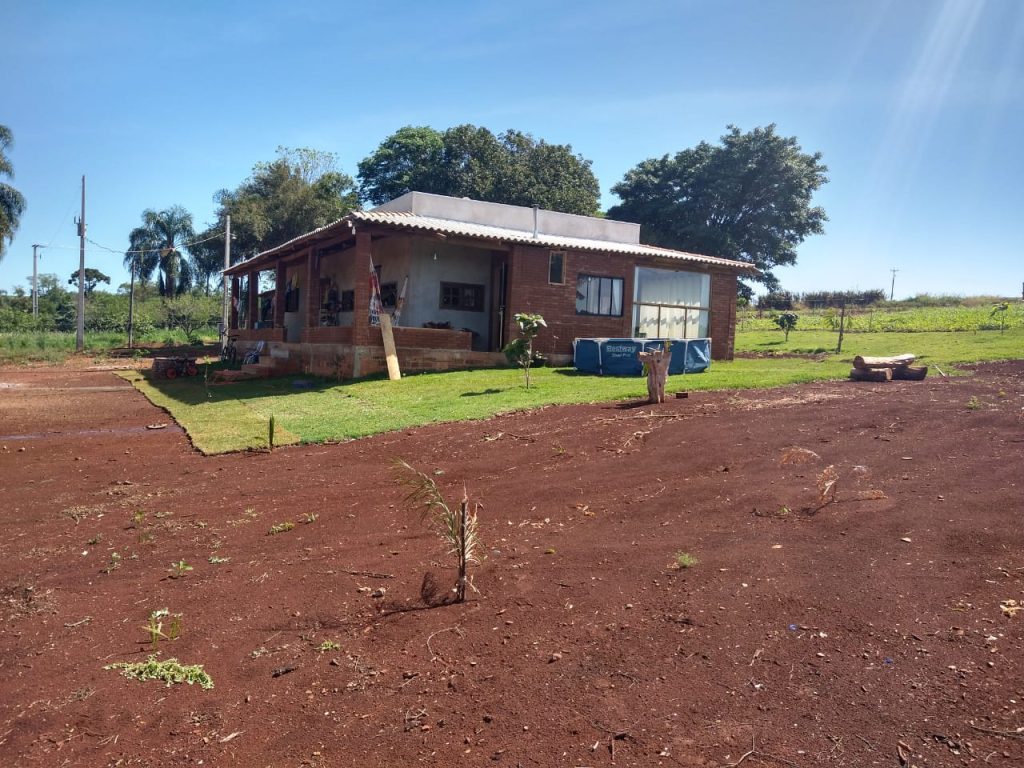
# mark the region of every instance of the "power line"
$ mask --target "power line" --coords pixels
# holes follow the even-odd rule
[[[91,243],[96,248],[87,250],[88,253],[95,253],[99,251],[107,252],[122,255],[126,255],[138,253],[146,253],[159,252],[162,248],[152,248],[132,250],[121,250],[108,247],[86,238],[87,242]],[[216,232],[208,237],[184,243],[177,244],[176,247],[186,248],[190,246],[213,240],[224,235],[224,232]],[[57,245],[52,245],[42,246],[51,249],[74,250],[79,250],[79,246]]]

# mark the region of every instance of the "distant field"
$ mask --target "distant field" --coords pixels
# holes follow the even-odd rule
[[[61,362],[75,353],[76,333],[48,332],[0,332],[0,364],[16,364],[32,362]],[[127,343],[126,334],[119,332],[87,332],[85,338],[85,352],[91,355],[101,355],[112,349],[124,347]],[[159,330],[135,339],[136,346],[181,346],[187,343],[185,334],[179,330]],[[215,341],[218,337],[216,328],[200,330],[199,335],[204,341]]]
[[[1001,317],[1006,328],[1024,328],[1024,306],[1017,302],[1011,303],[1006,313],[993,313],[993,305],[966,306],[860,309],[848,310],[845,321],[845,331],[852,333],[890,332],[969,331],[1000,330]],[[839,310],[794,310],[799,317],[794,333],[818,330],[838,330]],[[738,319],[738,331],[765,331],[778,329],[772,318],[777,312],[766,310],[760,313],[753,311],[740,312]]]

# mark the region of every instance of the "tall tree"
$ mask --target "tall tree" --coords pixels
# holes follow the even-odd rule
[[[823,208],[810,205],[813,193],[828,181],[820,153],[804,154],[796,138],[779,136],[774,124],[744,133],[731,124],[718,146],[705,142],[671,156],[645,160],[628,172],[623,180],[611,189],[623,202],[608,211],[608,217],[641,223],[646,243],[752,263],[763,272],[757,279],[770,289],[779,287],[772,268],[796,263],[796,247],[809,235],[822,233],[827,217]]]
[[[256,164],[250,177],[234,190],[223,189],[214,196],[218,206],[216,222],[198,236],[199,241],[191,248],[197,277],[207,285],[223,269],[225,219],[230,214],[232,222],[232,262],[238,261],[337,220],[359,205],[353,179],[339,170],[336,154],[307,148],[293,149],[279,147],[276,160]]]
[[[14,234],[20,223],[20,218],[25,208],[25,198],[18,190],[6,183],[0,181],[0,260],[2,260],[8,244],[13,241]],[[13,178],[13,166],[7,154],[8,148],[13,145],[13,134],[8,126],[0,124],[0,179],[5,177]]]
[[[147,209],[142,214],[143,224],[129,235],[130,253],[126,255],[126,266],[131,266],[132,261],[129,256],[141,256],[136,263],[139,276],[158,270],[158,288],[162,296],[172,296],[185,292],[192,284],[192,267],[183,250],[195,236],[191,214],[181,206],[173,206],[162,211]]]
[[[591,169],[591,162],[573,152],[571,146],[551,144],[511,129],[497,136],[485,128],[466,124],[453,127],[442,132],[426,126],[402,128],[383,142],[377,150],[359,164],[360,194],[365,202],[380,204],[413,190],[518,205],[537,205],[552,210],[589,215],[598,212],[599,184]]]
[[[110,277],[106,275],[96,268],[85,267],[85,291],[87,296],[91,296],[96,287],[101,283],[110,284]],[[77,285],[79,278],[79,270],[75,270],[69,279],[67,284]]]

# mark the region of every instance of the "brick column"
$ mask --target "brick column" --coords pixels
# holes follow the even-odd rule
[[[232,277],[230,287],[229,329],[238,329],[238,301],[240,293],[240,282],[238,277]]]
[[[369,329],[369,314],[370,294],[369,283],[371,256],[371,237],[368,232],[358,231],[356,235],[356,244],[353,250],[353,257],[355,260],[354,305],[352,333],[353,345],[365,345],[369,343],[370,334]]]
[[[734,356],[737,278],[736,273],[714,272],[711,277],[711,305],[709,323],[709,333],[712,338],[712,358],[722,360],[731,360]]]
[[[259,273],[254,271],[248,272],[248,289],[247,326],[250,330],[255,328],[259,313]]]
[[[320,275],[319,262],[315,247],[308,252],[306,264],[306,310],[304,328],[314,328],[319,326],[320,318],[320,309],[321,295],[319,281]]]
[[[283,263],[279,261],[276,266],[274,303],[273,312],[273,323],[275,328],[284,328],[285,300],[286,276],[286,269]]]

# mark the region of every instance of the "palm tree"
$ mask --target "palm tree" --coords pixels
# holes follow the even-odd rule
[[[174,206],[159,212],[149,208],[142,213],[143,225],[133,230],[129,237],[132,251],[142,252],[134,254],[126,254],[126,266],[133,264],[129,256],[142,256],[135,264],[141,278],[150,276],[153,271],[158,271],[158,288],[162,296],[172,296],[182,293],[190,287],[192,280],[192,267],[182,250],[195,236],[191,214],[181,206]]]
[[[4,257],[6,245],[13,241],[14,234],[20,224],[20,217],[25,208],[26,203],[23,195],[10,185],[0,182],[0,260]],[[5,125],[0,124],[0,179],[6,176],[13,178],[13,167],[5,151],[13,144],[13,135],[10,129]]]

